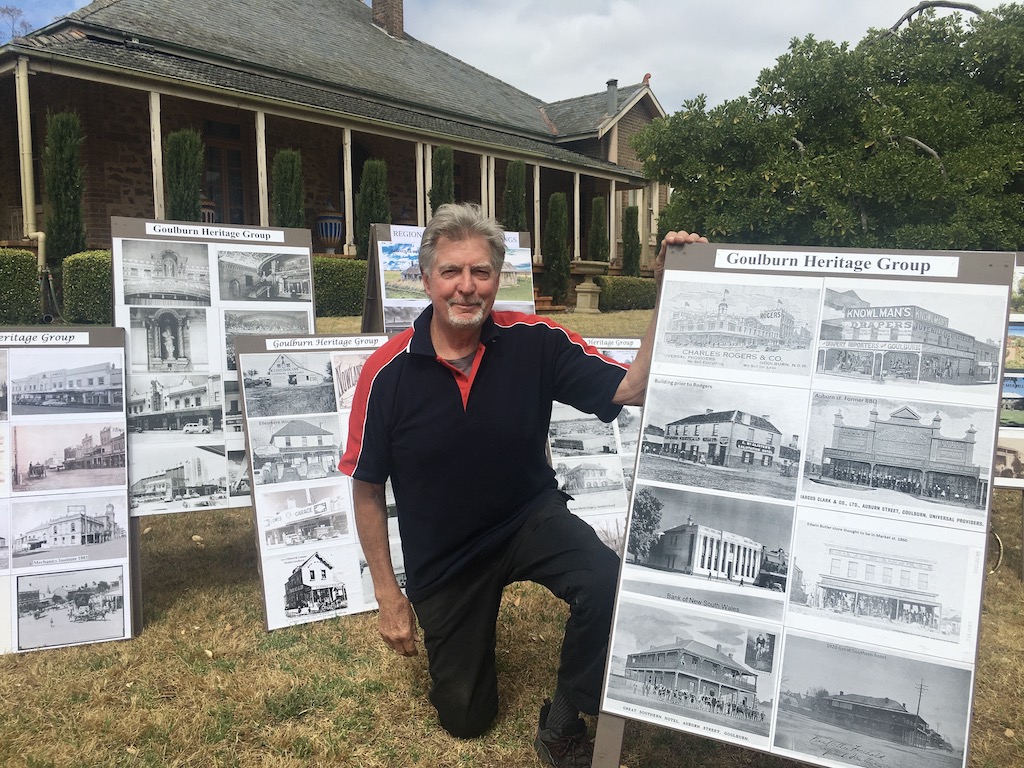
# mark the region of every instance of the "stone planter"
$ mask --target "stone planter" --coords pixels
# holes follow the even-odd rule
[[[600,288],[593,280],[594,276],[607,273],[609,263],[601,261],[578,260],[571,263],[571,274],[576,275],[583,275],[583,280],[576,288],[576,313],[599,313]]]

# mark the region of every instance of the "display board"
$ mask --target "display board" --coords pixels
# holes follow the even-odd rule
[[[1000,406],[1000,424],[994,474],[995,486],[1024,489],[1024,254],[1017,253],[1010,299],[1010,310],[1002,394]]]
[[[132,636],[131,610],[129,524],[126,469],[125,342],[123,330],[114,328],[0,328],[0,521],[0,654],[121,639]]]
[[[603,711],[821,765],[905,768],[965,765],[976,653],[1012,254],[806,250],[786,247],[697,244],[669,250],[629,516],[626,557],[620,576]]]
[[[234,338],[245,335],[306,334],[315,330],[310,231],[116,218],[112,219],[114,324],[125,329],[128,337],[127,409],[130,438],[128,450],[132,516],[250,505],[251,495],[245,475],[244,441]]]
[[[376,224],[372,226],[369,248],[371,256],[368,268],[362,331],[372,333],[395,333],[410,327],[415,319],[430,302],[424,290],[418,259],[423,227]],[[506,232],[506,259],[501,271],[499,288],[494,305],[496,311],[517,311],[533,314],[534,308],[533,275],[529,233]]]
[[[605,544],[621,555],[624,550],[626,513],[634,463],[640,431],[641,407],[624,406],[616,420],[606,424],[593,414],[583,413],[565,404],[554,402],[552,410],[548,444],[551,464],[555,468],[558,487],[572,497],[568,504],[570,510],[591,525]],[[587,338],[586,342],[597,348],[603,354],[624,364],[633,363],[641,340],[633,338]]]
[[[242,390],[247,442],[267,630],[271,630],[377,608],[371,578],[358,541],[353,513],[351,479],[337,470],[345,445],[354,389],[365,360],[388,338],[384,336],[320,336],[312,337],[248,337],[235,340],[241,368],[246,371]],[[395,504],[388,484],[388,523],[393,565],[400,584],[404,584],[404,571]]]

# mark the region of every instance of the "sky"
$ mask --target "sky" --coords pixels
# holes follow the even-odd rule
[[[793,38],[812,34],[822,40],[858,42],[869,28],[888,28],[918,0],[779,0],[773,2],[738,0],[544,0],[405,0],[404,22],[407,33],[547,102],[605,91],[608,79],[617,79],[620,87],[638,83],[650,72],[652,90],[667,114],[678,111],[684,101],[704,92],[711,106],[749,93],[762,69],[771,67]],[[5,0],[21,9],[34,29],[87,4],[84,0]],[[992,9],[1002,4],[997,0],[972,0],[979,8]]]

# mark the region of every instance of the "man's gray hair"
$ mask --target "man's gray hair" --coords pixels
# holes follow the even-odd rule
[[[452,241],[461,241],[474,237],[481,237],[486,241],[491,253],[491,260],[495,275],[499,274],[505,261],[506,249],[503,229],[496,221],[484,215],[478,205],[470,203],[460,204],[450,203],[439,206],[423,232],[419,252],[419,264],[422,275],[429,274],[433,266],[438,241],[443,237]]]

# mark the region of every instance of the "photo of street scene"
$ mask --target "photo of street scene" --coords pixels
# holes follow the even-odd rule
[[[126,589],[124,567],[116,566],[55,573],[33,574],[15,577],[18,600],[17,649],[20,651],[127,638],[125,604]]]
[[[131,461],[130,514],[134,516],[178,512],[190,509],[227,506],[227,464],[223,445],[182,445],[170,450],[160,445],[141,445],[132,450]]]
[[[846,507],[875,512],[896,512],[909,505],[945,515],[968,512],[976,516],[983,515],[988,500],[991,447],[994,442],[995,414],[993,409],[888,398],[875,398],[815,392],[812,399],[802,491],[808,501],[836,504],[842,498]]]
[[[256,516],[263,546],[270,548],[281,546],[289,547],[340,539],[350,536],[351,530],[349,519],[351,508],[351,495],[347,481],[324,485],[307,485],[301,488],[273,491],[262,489],[255,495]]]
[[[794,513],[791,505],[716,495],[690,490],[658,487],[639,482],[631,501],[627,550],[621,576],[623,590],[781,622],[786,589],[800,591],[798,574],[792,573],[790,548]]]
[[[151,309],[132,306],[129,310],[129,342],[131,365],[133,371],[174,372],[204,370],[210,367],[210,345],[209,341],[210,325],[208,310],[168,307]]]
[[[800,508],[794,550],[794,574],[798,568],[804,586],[790,594],[787,625],[851,639],[885,644],[890,647],[969,661],[974,657],[976,634],[974,626],[982,578],[984,546],[983,534],[975,534],[973,543],[963,532],[824,510]]]
[[[10,454],[13,466],[12,491],[22,493],[117,486],[126,486],[125,435],[123,422],[105,421],[58,424],[12,425]]]
[[[61,349],[57,356],[52,348],[13,349],[7,354],[10,365],[10,388],[4,383],[4,390],[9,399],[11,416],[43,415],[60,418],[73,414],[123,411],[124,373],[123,349],[107,347]]]
[[[128,516],[124,494],[94,496],[78,495],[47,496],[12,502],[11,508],[11,528],[10,541],[13,568],[23,568],[90,561],[123,560],[128,557],[128,541],[127,536]]]
[[[808,391],[800,389],[698,380],[652,375],[648,385],[637,477],[641,479],[692,487],[768,497],[791,501],[795,496],[803,446],[801,440],[807,413]]]
[[[206,444],[222,442],[224,438],[222,391],[221,375],[192,372],[172,374],[153,374],[137,373],[130,377],[129,387],[127,424],[133,449],[139,445],[162,444],[169,446],[181,444]]]
[[[312,301],[312,287],[309,252],[304,249],[297,249],[293,252],[255,249],[244,251],[226,248],[216,250],[217,257],[220,301]]]
[[[120,241],[121,274],[124,304],[138,306],[211,306],[211,286],[208,247],[202,243],[177,242],[124,239]]]
[[[989,403],[997,390],[1005,320],[1005,289],[997,286],[959,286],[956,302],[949,302],[948,285],[917,282],[895,284],[853,279],[828,279],[826,283],[818,348],[815,382],[819,388],[853,388],[860,392],[877,387],[940,391],[959,402]]]
[[[699,730],[704,735],[766,749],[775,706],[774,696],[778,672],[776,631],[771,625],[745,620],[725,621],[686,606],[661,605],[628,597],[619,602],[612,639],[609,673],[601,709],[677,729]]]
[[[666,275],[654,356],[658,363],[701,367],[722,371],[775,373],[802,376],[811,373],[813,357],[812,345],[820,301],[820,280],[768,275],[727,275],[671,271]]]
[[[236,370],[236,364],[233,339],[236,335],[300,335],[313,333],[312,310],[294,311],[259,310],[224,310],[224,321],[226,370]]]
[[[242,363],[241,377],[244,390],[246,412],[249,418],[314,413],[330,413],[335,411],[333,375],[330,352],[282,352],[245,354]]]
[[[965,764],[965,750],[972,676],[968,669],[936,664],[882,648],[815,639],[788,633],[781,668],[782,681],[774,743],[777,750],[801,759],[866,768],[956,768]]]
[[[325,415],[309,415],[297,418],[249,419],[247,424],[254,480],[257,486],[287,482],[297,482],[335,476],[338,472],[340,441],[340,423],[336,412]]]
[[[285,550],[262,559],[263,577],[268,630],[316,621],[363,610],[357,553],[358,549],[355,544],[324,544],[311,550],[293,551]]]

